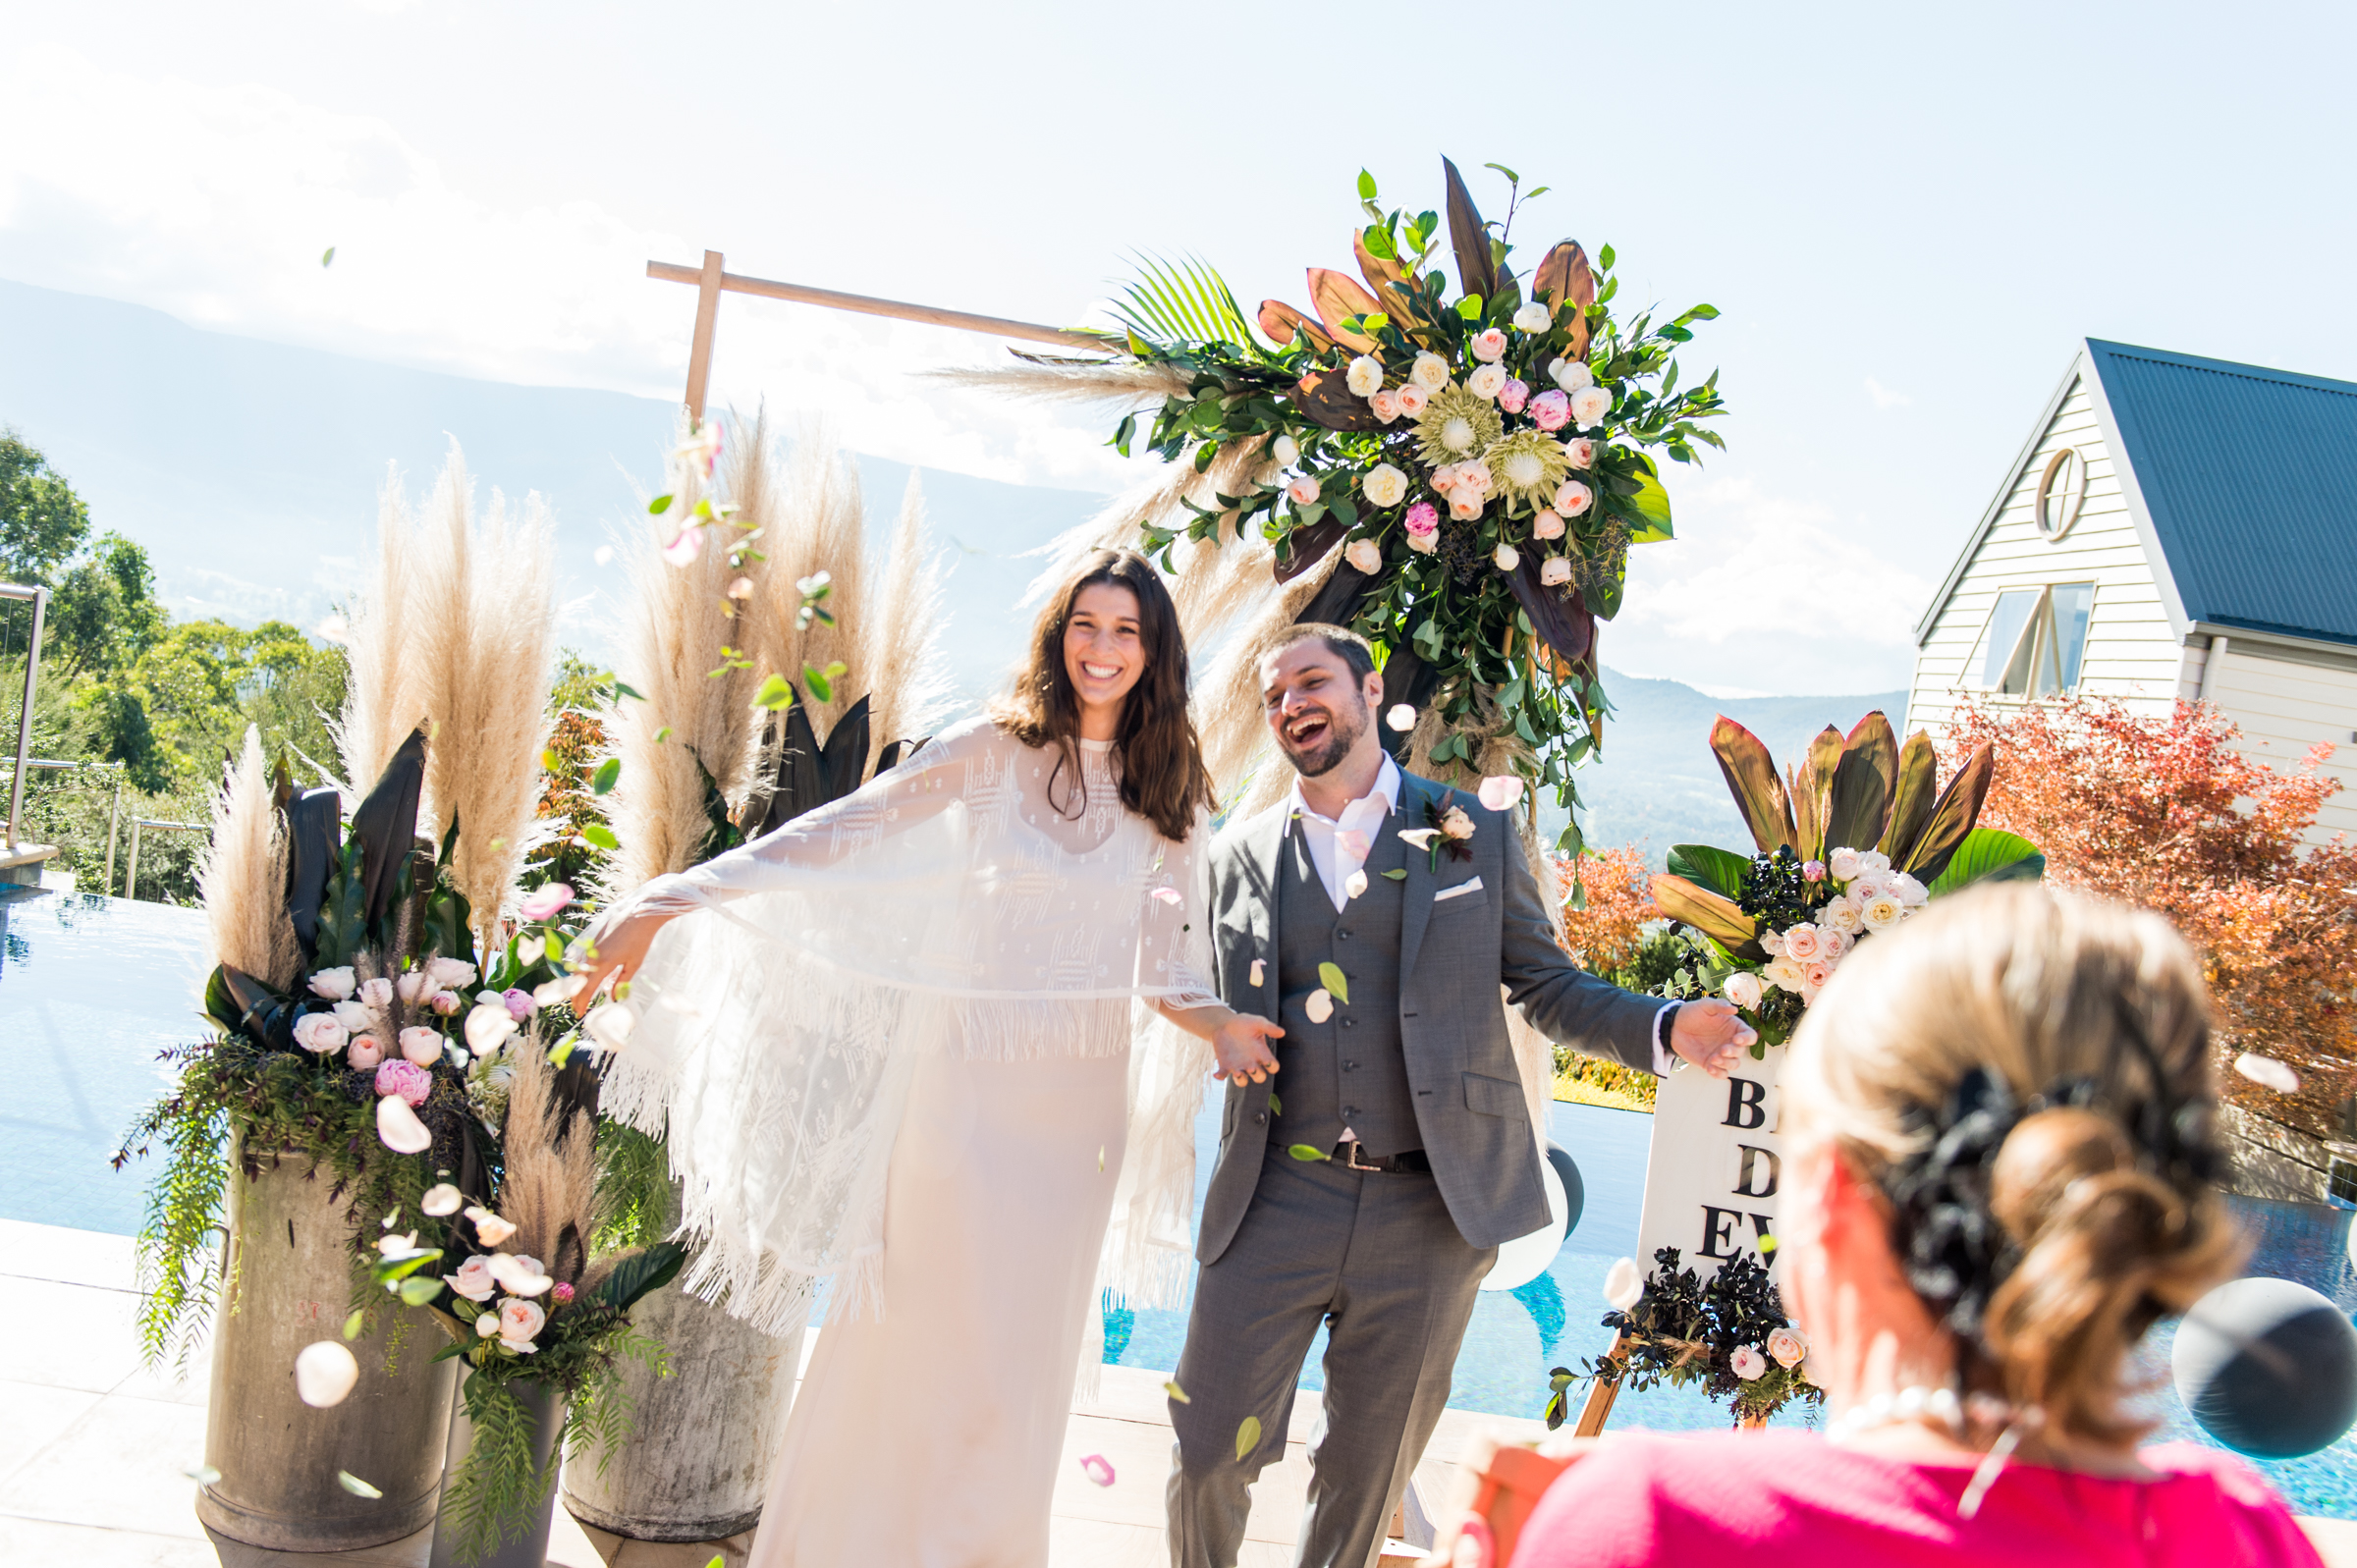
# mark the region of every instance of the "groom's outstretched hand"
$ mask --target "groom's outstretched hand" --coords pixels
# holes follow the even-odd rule
[[[1715,999],[1684,1002],[1673,1015],[1670,1048],[1680,1057],[1702,1068],[1713,1077],[1725,1077],[1759,1037],[1742,1019],[1736,1007],[1728,1001]]]
[[[1255,1015],[1236,1013],[1216,1028],[1209,1039],[1220,1066],[1216,1078],[1239,1081],[1247,1077],[1257,1084],[1279,1069],[1267,1041],[1284,1036],[1284,1029],[1272,1021]]]

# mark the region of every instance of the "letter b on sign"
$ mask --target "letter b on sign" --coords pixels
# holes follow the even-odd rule
[[[1727,1112],[1723,1125],[1743,1130],[1759,1129],[1765,1122],[1766,1086],[1756,1081],[1729,1075]]]

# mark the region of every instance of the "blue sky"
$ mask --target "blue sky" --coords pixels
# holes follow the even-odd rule
[[[1713,301],[1725,314],[1692,348],[1688,375],[1719,365],[1731,406],[1727,455],[1672,481],[1681,538],[1638,552],[1632,603],[1604,643],[1616,667],[1733,691],[1867,691],[1904,681],[1914,620],[2083,334],[2357,379],[2357,329],[2344,297],[2355,212],[2343,72],[2357,34],[2347,6],[1587,6],[1462,8],[1400,5],[644,6],[313,0],[220,10],[88,2],[13,16],[0,70],[0,277],[145,303],[214,329],[495,379],[677,395],[693,297],[642,277],[643,260],[724,248],[734,270],[1050,322],[1078,319],[1140,251],[1200,252],[1244,297],[1303,299],[1302,267],[1346,264],[1355,172],[1369,166],[1393,197],[1437,205],[1439,154],[1505,163],[1553,188],[1515,225],[1532,247],[1564,234],[1620,251],[1624,300]],[[1093,424],[946,393],[907,372],[995,354],[986,341],[732,297],[723,308],[718,395],[829,412],[849,445],[899,460],[1048,487],[1111,489],[1126,477]]]

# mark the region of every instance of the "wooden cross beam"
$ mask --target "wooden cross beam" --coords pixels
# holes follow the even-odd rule
[[[726,273],[721,251],[706,250],[700,268],[650,260],[646,265],[649,278],[697,285],[698,300],[685,401],[692,418],[700,420],[704,410],[720,293],[733,292],[987,334],[992,336],[1098,352],[1127,352],[1121,336],[1063,329]]]

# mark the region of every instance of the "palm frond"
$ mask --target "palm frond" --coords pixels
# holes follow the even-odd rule
[[[1191,256],[1176,263],[1141,255],[1137,280],[1125,286],[1111,311],[1126,327],[1144,337],[1167,343],[1229,343],[1251,351],[1259,347],[1229,286],[1213,266]]]

